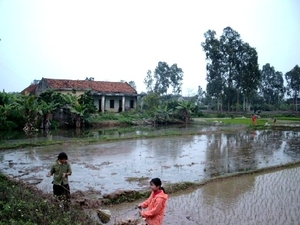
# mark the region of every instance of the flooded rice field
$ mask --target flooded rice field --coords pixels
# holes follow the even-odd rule
[[[61,145],[37,147],[0,151],[0,172],[35,185],[40,189],[48,193],[52,192],[51,178],[47,178],[46,175],[51,165],[56,159],[59,152],[64,151],[68,154],[73,171],[70,181],[72,191],[93,191],[100,195],[111,193],[117,190],[144,190],[148,188],[148,181],[154,177],[160,177],[164,184],[188,181],[193,182],[201,182],[217,176],[281,165],[288,163],[299,161],[300,157],[300,146],[299,131],[276,131],[270,130],[252,131],[243,130],[229,133],[222,132],[212,133],[208,132],[202,135],[166,136],[159,138],[134,139],[95,144],[72,144],[68,143]],[[211,130],[218,128],[212,126]]]
[[[252,131],[243,129],[223,131],[217,126],[209,127],[176,127],[178,128],[132,130],[128,132],[112,131],[98,131],[69,135],[47,135],[43,137],[38,136],[25,139],[21,137],[16,139],[2,138],[1,142],[12,143],[24,142],[33,143],[42,139],[59,140],[73,140],[74,138],[97,139],[104,136],[120,138],[120,140],[93,144],[84,144],[79,141],[69,142],[59,145],[4,150],[0,151],[0,172],[34,185],[47,193],[52,193],[52,178],[47,178],[46,175],[51,165],[56,159],[59,152],[64,151],[68,154],[73,171],[70,181],[71,195],[77,191],[85,193],[86,198],[98,198],[118,190],[149,190],[149,180],[154,177],[161,177],[163,185],[187,181],[199,183],[218,177],[243,172],[284,165],[290,163],[300,162],[300,130],[262,130]],[[164,224],[201,225],[212,224],[217,225],[222,224],[299,224],[300,218],[300,166],[287,169],[279,169],[275,172],[267,172],[223,179],[202,185],[197,190],[186,190],[170,195],[167,208]],[[137,218],[137,210],[133,208],[138,202],[125,203],[108,208],[112,213],[111,225],[116,219]],[[166,135],[175,130],[187,135],[170,136]],[[144,138],[148,135],[151,136],[154,132],[162,136],[154,138]],[[191,129],[204,134],[191,135]],[[121,138],[136,137],[138,134],[143,137],[124,140]],[[90,211],[95,217],[95,210]]]
[[[27,136],[24,132],[0,132],[0,144],[11,145],[21,143],[26,143],[30,144],[39,142],[50,141],[71,141],[75,139],[93,140],[118,139],[123,139],[153,136],[166,135],[174,133],[178,133],[185,134],[195,132],[202,132],[200,133],[220,131],[220,127],[216,126],[206,126],[194,124],[195,125],[188,125],[156,126],[136,126],[120,128],[105,128],[81,130],[75,129],[62,130],[64,129],[45,131],[41,130],[38,132],[34,132]]]
[[[300,176],[300,166],[288,169],[282,169],[275,172],[258,174],[254,174],[237,177],[232,177],[216,182],[209,183],[193,191],[184,191],[180,193],[170,195],[164,220],[164,224],[189,225],[234,225],[238,224],[249,225],[265,224],[280,225],[295,225],[299,224],[300,218]],[[138,202],[121,204],[110,208],[113,216],[109,224],[113,224],[121,218],[138,218],[137,210],[133,208]]]

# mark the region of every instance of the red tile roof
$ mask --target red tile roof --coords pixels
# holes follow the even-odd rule
[[[38,85],[39,84],[32,84],[26,88],[22,91],[21,90],[21,94],[23,94],[24,95],[29,93],[31,96],[31,94],[35,94],[35,91]]]
[[[129,85],[128,83],[124,82],[110,82],[102,81],[80,80],[75,80],[59,79],[55,79],[43,78],[49,86],[49,88],[54,89],[64,89],[68,88],[80,90],[92,90],[96,92],[105,93],[122,93],[133,94],[137,94],[136,90]]]

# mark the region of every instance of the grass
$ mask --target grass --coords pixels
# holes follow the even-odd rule
[[[7,177],[1,174],[0,175],[0,219],[1,217],[0,225],[8,225],[6,224],[15,225],[70,225],[68,224],[81,225],[87,224],[94,225],[99,224],[93,220],[79,208],[70,207],[69,211],[63,211],[62,209],[52,196],[44,194],[40,191],[31,188],[23,183],[11,180]]]
[[[220,122],[220,121],[225,124],[232,124],[241,125],[256,126],[254,125],[253,124],[251,118],[245,118],[239,117],[237,118],[211,118],[203,119],[207,122],[214,123]],[[276,123],[277,125],[280,124],[287,122],[292,122],[290,121],[296,122],[300,122],[300,117],[276,117],[277,121]],[[264,126],[266,121],[271,125],[273,125],[273,118],[261,118],[257,119],[257,126]]]

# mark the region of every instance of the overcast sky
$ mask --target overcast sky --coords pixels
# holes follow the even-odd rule
[[[170,66],[175,63],[184,71],[182,91],[184,95],[191,95],[196,93],[199,86],[206,89],[206,65],[205,56],[200,43],[204,41],[204,33],[209,29],[217,31],[217,38],[221,35],[224,28],[229,26],[240,34],[243,41],[248,43],[257,50],[260,68],[267,63],[284,74],[300,63],[300,0],[212,0],[208,1],[194,0],[147,0],[97,0],[93,1],[85,0],[80,1],[52,0],[0,0],[0,91],[12,92],[21,91],[32,83],[36,79],[46,78],[75,79],[83,80],[87,77],[92,77],[96,80],[103,81],[135,81],[138,93],[146,90],[143,82],[148,70],[154,71],[159,61],[167,62]]]

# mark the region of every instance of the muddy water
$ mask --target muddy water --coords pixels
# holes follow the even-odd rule
[[[51,179],[45,176],[59,152],[64,151],[69,155],[69,160],[72,165],[73,174],[70,178],[71,187],[73,192],[77,190],[84,191],[93,190],[104,194],[113,192],[119,189],[133,189],[138,190],[147,189],[149,178],[160,177],[165,184],[187,181],[198,182],[221,175],[279,165],[300,160],[299,139],[300,131],[266,131],[241,131],[237,133],[214,133],[202,135],[197,135],[130,140],[89,145],[77,145],[66,144],[57,146],[39,147],[0,151],[0,168],[1,172],[35,185],[46,192],[52,192]]]
[[[240,177],[234,177],[224,180],[207,184],[192,192],[184,192],[169,196],[170,198],[168,202],[166,215],[164,220],[164,224],[200,225],[228,225],[237,224],[250,225],[265,224],[280,225],[284,224],[293,225],[299,224],[300,218],[300,176],[300,167],[296,167],[291,169],[284,169],[269,173],[265,173],[258,175],[247,175]],[[122,204],[108,209],[111,210],[113,217],[110,224],[114,224],[114,221],[126,218],[138,218],[137,212],[133,207],[140,202]]]

